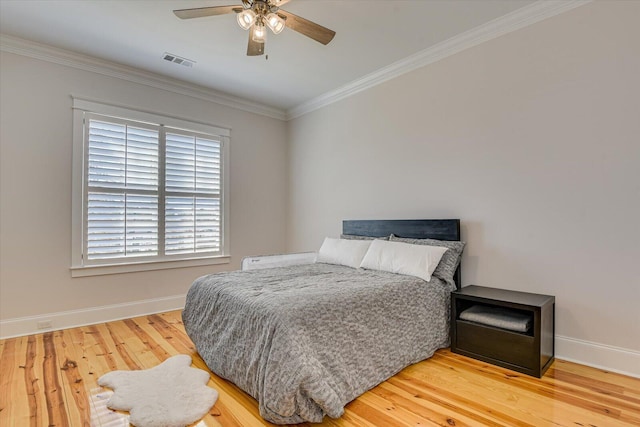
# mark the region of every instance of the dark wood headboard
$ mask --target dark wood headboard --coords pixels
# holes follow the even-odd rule
[[[425,219],[423,220],[343,220],[343,234],[355,235],[373,237],[385,237],[393,234],[399,237],[407,238],[426,239],[426,238],[449,241],[460,241],[460,219]],[[461,289],[461,275],[459,266],[455,274],[454,278],[457,288]]]

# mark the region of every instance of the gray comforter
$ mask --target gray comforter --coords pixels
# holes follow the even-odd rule
[[[343,414],[345,404],[409,365],[429,357],[438,349],[449,345],[449,308],[450,288],[435,276],[430,283],[410,276],[317,263],[311,264],[251,271],[242,271],[214,274],[198,278],[189,290],[183,316],[185,328],[203,359],[212,371],[234,383],[258,400],[261,417],[269,421],[280,424],[321,421],[324,415],[336,418]]]

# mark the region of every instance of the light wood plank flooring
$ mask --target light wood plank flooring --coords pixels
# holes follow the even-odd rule
[[[326,418],[322,426],[579,426],[640,426],[640,380],[564,361],[556,360],[543,378],[538,379],[440,350],[432,358],[409,367],[347,405],[344,416],[336,420]],[[174,354],[191,354],[196,367],[208,370],[184,331],[179,311],[0,341],[0,426],[128,426],[127,414],[110,411],[105,404],[112,391],[97,386],[97,379],[103,374],[116,369],[144,369],[152,367]],[[271,425],[260,418],[256,401],[229,382],[212,375],[209,385],[220,392],[219,400],[207,415],[196,426],[246,427]]]

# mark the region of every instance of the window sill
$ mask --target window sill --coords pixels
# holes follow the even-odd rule
[[[193,267],[209,265],[213,265],[226,264],[230,263],[230,255],[213,257],[158,261],[123,264],[84,266],[72,266],[70,269],[72,278],[126,273],[158,270]]]

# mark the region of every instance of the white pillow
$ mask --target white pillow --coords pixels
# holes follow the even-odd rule
[[[448,249],[444,247],[421,245],[415,245],[406,243],[378,240],[373,240],[360,266],[362,268],[385,271],[418,277],[428,281],[443,255]]]
[[[355,268],[359,268],[362,261],[371,243],[369,240],[352,240],[331,238],[326,237],[318,253],[317,262],[332,264],[344,265]]]

